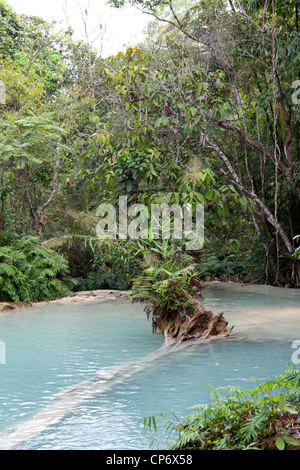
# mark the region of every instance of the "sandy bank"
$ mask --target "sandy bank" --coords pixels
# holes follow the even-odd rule
[[[0,312],[3,311],[13,310],[17,308],[27,308],[31,307],[48,305],[53,304],[83,303],[94,302],[99,302],[109,300],[115,300],[119,299],[126,300],[130,291],[123,291],[107,289],[108,290],[103,290],[83,291],[73,294],[67,297],[54,299],[50,301],[42,301],[29,304],[9,302],[0,302]]]

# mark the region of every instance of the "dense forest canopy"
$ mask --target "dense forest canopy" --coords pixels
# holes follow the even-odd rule
[[[0,0],[0,81],[5,87],[5,98],[0,105],[0,299],[29,300],[43,298],[43,292],[32,287],[20,298],[20,287],[31,269],[38,277],[44,265],[43,281],[47,287],[51,279],[53,291],[45,294],[47,298],[65,291],[67,278],[71,289],[128,288],[142,268],[146,251],[155,253],[153,242],[126,240],[96,240],[97,208],[103,201],[117,205],[119,196],[127,196],[130,202],[150,206],[163,200],[170,204],[205,204],[205,245],[200,251],[184,251],[184,242],[169,241],[177,246],[178,267],[195,264],[203,279],[220,278],[295,287],[300,283],[299,239],[300,231],[300,190],[299,87],[300,55],[299,8],[297,0],[274,0],[152,1],[134,0],[130,2],[149,16],[149,22],[144,41],[108,57],[103,57],[86,42],[77,40],[71,28],[60,31],[43,19],[16,14],[6,1]],[[125,1],[111,0],[113,7],[121,7]]]

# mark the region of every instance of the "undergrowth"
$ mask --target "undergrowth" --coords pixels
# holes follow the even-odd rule
[[[260,450],[271,450],[300,449],[300,369],[288,366],[285,371],[273,380],[258,385],[250,389],[244,390],[234,386],[217,388],[210,387],[212,399],[212,403],[197,405],[190,409],[188,416],[182,422],[172,413],[163,413],[143,419],[145,429],[157,431],[157,416],[164,417],[167,421],[167,429],[179,436],[168,448],[172,450],[245,450],[251,449]]]
[[[66,296],[71,294],[71,289],[74,285],[74,281],[69,276],[68,262],[64,258],[54,251],[45,247],[41,246],[39,237],[32,236],[28,236],[14,242],[13,244],[0,247],[0,301],[8,301],[29,303],[35,301],[50,300],[56,297]]]

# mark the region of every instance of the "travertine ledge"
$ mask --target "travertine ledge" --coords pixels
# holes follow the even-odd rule
[[[42,301],[36,302],[29,304],[19,303],[9,302],[11,301],[0,302],[0,311],[6,311],[13,310],[19,308],[24,308],[47,305],[56,304],[83,303],[95,302],[99,302],[109,300],[115,300],[119,299],[126,300],[130,291],[124,291],[108,289],[101,290],[83,291],[75,293],[70,296],[61,298],[54,299],[50,301]]]

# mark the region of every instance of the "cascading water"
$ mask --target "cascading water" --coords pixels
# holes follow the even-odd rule
[[[0,318],[0,339],[6,344],[6,364],[0,366],[1,380],[0,413],[1,424],[0,449],[53,449],[136,449],[147,448],[149,440],[140,433],[138,422],[142,417],[157,412],[173,411],[179,416],[185,415],[187,407],[209,400],[206,384],[214,386],[237,385],[250,387],[252,378],[263,380],[280,373],[282,366],[290,360],[293,352],[292,343],[300,338],[300,292],[296,290],[214,283],[205,293],[204,302],[215,314],[222,310],[230,326],[235,325],[232,336],[228,338],[197,343],[165,344],[161,335],[151,335],[151,326],[145,317],[142,306],[121,302],[107,302],[100,304],[50,306],[4,313]],[[161,449],[167,443],[161,435]]]

